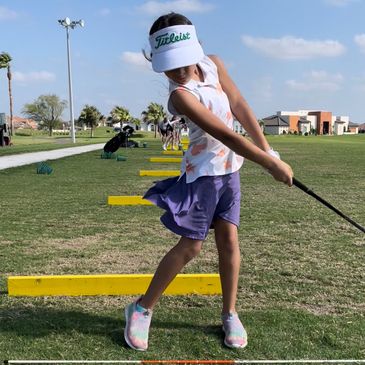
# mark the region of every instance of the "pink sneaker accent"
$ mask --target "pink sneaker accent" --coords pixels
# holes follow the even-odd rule
[[[225,337],[224,342],[227,347],[234,348],[242,348],[246,347],[247,343],[247,334],[239,318],[237,313],[230,313],[222,315],[223,326],[223,330],[225,333]]]
[[[137,311],[136,305],[140,299],[132,303],[125,308],[125,316],[126,324],[124,332],[124,336],[125,340],[130,347],[136,350],[141,351],[146,351],[148,347],[148,343],[149,329],[152,316],[152,311],[147,309],[142,312]]]

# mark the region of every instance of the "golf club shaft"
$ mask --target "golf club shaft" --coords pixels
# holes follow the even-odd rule
[[[351,219],[328,202],[316,194],[306,186],[295,178],[293,178],[293,184],[300,189],[309,195],[310,195],[316,199],[324,205],[335,212],[336,213],[343,218],[353,225],[364,233],[365,233],[365,228]]]

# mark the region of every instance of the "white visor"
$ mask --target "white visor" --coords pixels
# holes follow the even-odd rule
[[[151,48],[152,60],[152,67],[155,72],[163,72],[191,65],[196,64],[202,60],[204,56],[203,50],[198,40],[194,25],[175,25],[160,30],[152,34],[149,38]]]

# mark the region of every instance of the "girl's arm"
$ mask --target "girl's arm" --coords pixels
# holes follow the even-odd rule
[[[187,117],[212,136],[219,140],[229,148],[238,154],[260,165],[269,171],[275,179],[291,186],[293,173],[289,165],[271,156],[263,150],[229,128],[215,115],[211,112],[193,95],[189,92],[182,89],[178,89],[171,94],[171,102],[178,113]]]
[[[261,129],[253,112],[235,84],[229,75],[222,61],[217,56],[209,56],[216,65],[218,69],[219,78],[222,88],[227,95],[230,103],[231,110],[234,115],[248,133],[256,145],[265,151],[269,151],[270,147]]]

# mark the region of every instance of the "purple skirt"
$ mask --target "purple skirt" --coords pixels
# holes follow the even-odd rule
[[[192,183],[187,184],[185,174],[181,177],[176,177],[163,180],[158,182],[146,192],[143,198],[148,200],[166,211],[161,217],[161,222],[171,231],[181,236],[198,240],[204,240],[215,219],[220,218],[238,226],[240,217],[240,182],[239,171],[230,174],[219,176],[206,176],[200,177]]]

